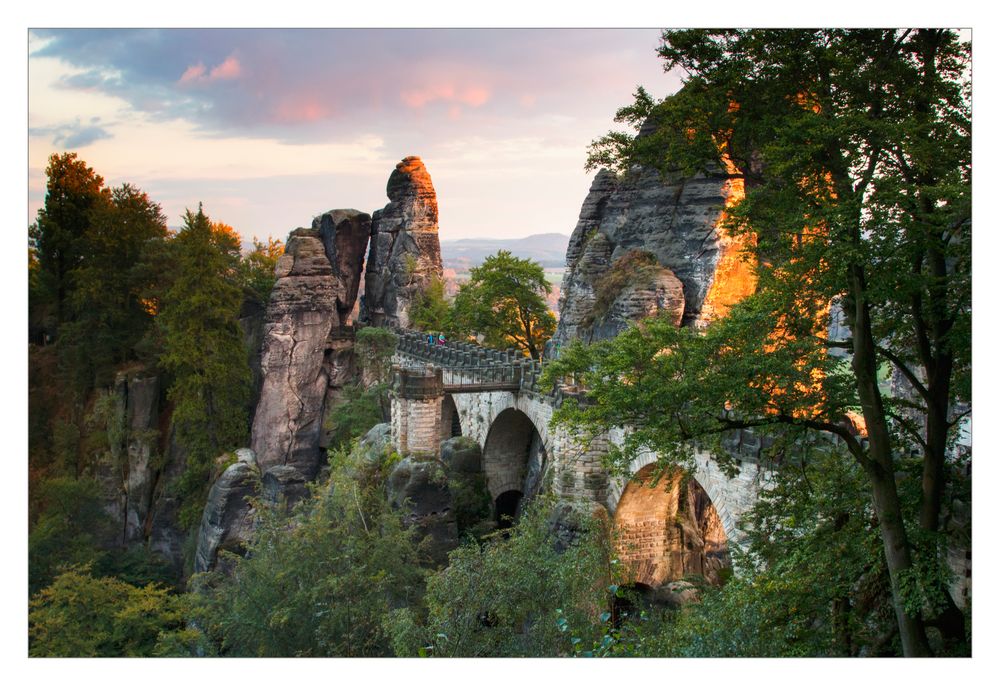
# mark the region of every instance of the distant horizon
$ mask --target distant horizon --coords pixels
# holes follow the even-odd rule
[[[397,162],[408,154],[423,157],[438,194],[441,240],[514,238],[572,231],[594,174],[583,171],[589,142],[615,127],[613,116],[640,84],[662,97],[681,85],[677,74],[664,74],[658,57],[659,29],[142,29],[32,29],[28,41],[29,224],[44,201],[44,171],[49,154],[74,151],[112,186],[132,182],[162,205],[169,226],[180,226],[183,212],[201,202],[210,218],[233,226],[246,240],[280,238],[332,207],[353,207],[369,213],[386,205],[385,185]]]

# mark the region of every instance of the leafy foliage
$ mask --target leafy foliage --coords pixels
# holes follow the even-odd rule
[[[600,526],[596,526],[561,552],[548,520],[551,510],[546,506],[529,507],[516,524],[504,534],[496,534],[481,544],[471,542],[452,552],[448,566],[428,579],[426,601],[428,616],[423,624],[411,614],[407,621],[396,617],[409,631],[407,640],[397,647],[404,654],[474,657],[504,656],[513,657],[548,656],[571,653],[569,637],[560,630],[560,619],[582,629],[589,639],[601,629],[596,621],[608,603],[608,547]]]
[[[496,255],[488,256],[481,265],[470,270],[470,281],[462,285],[454,301],[453,326],[458,330],[475,332],[484,336],[484,344],[491,347],[516,347],[537,360],[545,343],[555,331],[555,317],[548,309],[544,296],[552,291],[545,277],[543,268],[531,260],[514,257],[507,251],[500,250]]]
[[[445,294],[445,284],[443,280],[435,275],[431,279],[426,289],[418,294],[414,299],[409,310],[410,327],[415,329],[431,333],[444,333],[450,338],[457,338],[464,337],[465,333],[458,330],[451,304]]]
[[[38,262],[37,278],[40,300],[53,309],[56,321],[61,323],[69,317],[67,302],[74,289],[72,272],[80,266],[85,252],[85,244],[93,213],[108,203],[109,194],[103,185],[103,179],[73,153],[51,154],[46,170],[47,182],[45,204],[39,212],[35,223],[29,229],[29,244]]]
[[[265,243],[253,238],[253,249],[240,260],[240,272],[242,285],[262,304],[266,305],[270,298],[271,291],[275,282],[275,269],[278,260],[284,252],[284,246],[281,240],[269,237]]]
[[[383,489],[387,464],[365,462],[361,450],[350,454],[342,451],[333,455],[331,479],[290,516],[264,508],[254,539],[248,546],[248,557],[236,559],[231,578],[214,575],[201,578],[204,594],[200,615],[225,656],[375,656],[392,654],[388,617],[394,608],[418,602],[422,588],[418,552],[411,535],[388,506]]]
[[[127,183],[111,191],[110,202],[103,203],[91,213],[92,219],[83,237],[84,250],[78,267],[71,272],[74,288],[68,302],[73,321],[65,326],[59,341],[65,364],[73,370],[79,389],[86,390],[94,385],[105,386],[111,382],[114,367],[135,357],[137,346],[150,330],[161,296],[161,276],[166,268],[165,240],[167,236],[166,222],[159,205],[151,201],[145,193]]]
[[[927,551],[923,540],[939,531],[951,444],[968,394],[970,367],[971,164],[969,50],[951,30],[682,30],[664,32],[660,53],[667,68],[679,67],[689,75],[680,92],[658,104],[641,90],[634,105],[619,112],[619,119],[637,126],[645,120],[647,136],[613,134],[594,143],[592,163],[613,160],[621,170],[641,163],[668,173],[679,170],[731,175],[745,180],[746,195],[727,208],[723,229],[754,247],[759,291],[700,336],[654,323],[640,326],[612,344],[575,354],[549,377],[577,372],[596,390],[597,408],[566,408],[564,421],[595,426],[612,418],[642,426],[628,447],[649,445],[676,457],[678,441],[703,440],[728,429],[753,426],[761,433],[775,433],[780,446],[813,430],[838,436],[864,471],[879,521],[904,653],[911,656],[930,652],[924,623],[937,624],[953,640],[963,640],[963,619],[939,584],[910,584],[916,566],[941,569],[945,563],[938,546]],[[900,459],[914,451],[923,455],[918,534],[908,533],[896,475]],[[878,368],[891,363],[912,389],[909,394],[888,398],[879,386]],[[827,307],[839,301],[851,332],[848,341],[826,341]],[[842,418],[852,407],[864,419],[868,442],[858,441]],[[903,586],[927,588],[937,597],[907,603]],[[830,345],[850,351],[851,365],[838,366],[826,356]]]
[[[101,506],[98,484],[94,480],[68,477],[55,477],[37,484],[33,490],[33,506],[37,517],[30,531],[28,545],[29,593],[34,594],[49,584],[66,567],[91,563],[98,558],[97,544],[101,535],[110,524]]]
[[[151,584],[140,588],[110,577],[94,578],[87,567],[77,567],[62,573],[46,588],[32,598],[29,608],[29,654],[33,656],[56,657],[135,657],[191,654],[205,643],[199,631],[185,626],[186,598],[168,593],[167,589]]]
[[[387,387],[384,383],[367,388],[360,384],[351,384],[343,388],[341,402],[333,403],[327,410],[323,428],[328,440],[329,447],[333,449],[348,447],[354,440],[362,435],[371,427],[384,421],[385,410],[388,408]]]

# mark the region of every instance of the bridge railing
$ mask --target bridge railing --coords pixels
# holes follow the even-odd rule
[[[446,367],[442,368],[445,389],[452,392],[456,392],[464,390],[473,391],[479,391],[487,389],[516,391],[521,389],[523,371],[522,367],[511,365],[492,365],[481,367],[477,366],[467,367]]]
[[[399,330],[398,334],[397,353],[405,357],[441,367],[445,370],[446,385],[461,386],[471,388],[477,383],[481,386],[501,386],[522,391],[538,392],[542,366],[540,362],[526,357],[516,349],[501,350],[488,348],[463,341],[440,341],[427,333],[411,330]],[[455,383],[447,382],[449,370]]]

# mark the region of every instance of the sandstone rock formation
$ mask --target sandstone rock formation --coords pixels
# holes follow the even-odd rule
[[[297,468],[306,480],[314,478],[325,456],[321,450],[322,423],[326,406],[353,374],[353,345],[345,328],[357,294],[360,271],[359,255],[363,254],[369,222],[369,216],[353,210],[336,210],[322,215],[314,223],[315,228],[297,229],[290,234],[285,251],[276,268],[276,281],[266,315],[261,358],[262,388],[253,423],[251,443],[262,471],[279,464]]]
[[[212,486],[205,507],[199,531],[194,568],[195,572],[209,571],[215,567],[219,551],[223,549],[239,553],[252,534],[253,512],[248,498],[257,495],[260,475],[253,451],[242,449],[237,452],[238,461],[228,467]]]
[[[186,535],[178,522],[179,502],[172,487],[184,471],[185,454],[174,438],[174,432],[167,422],[168,415],[161,408],[162,383],[154,370],[145,368],[134,368],[118,374],[104,410],[107,424],[108,456],[98,464],[95,476],[100,484],[104,506],[113,523],[107,536],[101,536],[101,547],[112,548],[144,547],[160,556],[180,577],[183,567],[183,545]]]
[[[560,302],[560,320],[549,353],[573,339],[598,340],[615,336],[632,320],[665,310],[684,324],[698,324],[709,311],[721,309],[710,296],[721,260],[728,271],[739,271],[738,249],[716,228],[729,200],[743,188],[726,174],[685,177],[678,174],[663,179],[655,169],[635,168],[621,178],[604,169],[595,176],[567,250],[567,265]],[[610,306],[602,312],[600,282],[629,251],[640,251],[651,256],[662,271],[651,270],[634,284],[618,290]],[[731,299],[745,290],[744,284],[732,283],[726,290],[716,286],[718,300]],[[678,283],[684,299],[679,302]],[[744,277],[739,272],[729,281]]]
[[[441,565],[447,563],[447,553],[458,545],[458,532],[448,479],[442,464],[436,460],[423,460],[413,457],[406,457],[394,466],[387,480],[389,502],[394,508],[402,510],[404,524],[409,527],[416,527],[424,541],[425,550],[434,564]]]
[[[442,277],[442,266],[438,233],[438,210],[436,196],[430,176],[419,157],[411,156],[403,159],[390,176],[387,186],[388,204],[372,216],[370,249],[365,273],[365,288],[359,320],[377,326],[406,328],[409,324],[409,309],[414,297],[425,289],[434,277]]]

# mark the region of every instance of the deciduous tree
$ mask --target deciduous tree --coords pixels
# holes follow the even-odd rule
[[[840,439],[863,470],[879,524],[904,654],[928,655],[927,626],[937,626],[952,641],[964,640],[963,620],[942,582],[946,542],[940,532],[952,445],[969,396],[971,304],[971,157],[969,49],[952,30],[685,30],[664,32],[661,54],[667,67],[685,71],[685,85],[676,95],[657,103],[644,92],[619,116],[637,125],[648,120],[646,136],[609,135],[595,143],[593,163],[613,161],[622,171],[637,163],[744,179],[746,196],[729,209],[723,228],[756,248],[747,256],[757,264],[758,291],[701,334],[655,321],[631,329],[614,342],[570,353],[549,374],[579,372],[589,386],[592,405],[565,408],[564,419],[582,426],[635,425],[628,447],[649,446],[677,458],[682,446],[742,426],[777,437],[779,450],[817,431]],[[914,452],[922,458],[918,518],[907,518],[901,494],[901,461]],[[828,341],[826,324],[833,301],[842,309],[849,332],[843,339]],[[888,365],[909,384],[910,393],[892,395],[880,383],[878,368]],[[864,440],[844,418],[853,412],[862,419]],[[850,362],[839,362],[828,354],[834,348],[850,352]]]
[[[481,265],[470,270],[470,281],[462,286],[454,301],[454,320],[460,329],[483,334],[486,346],[499,347],[513,346],[538,360],[545,343],[554,334],[556,319],[548,309],[544,296],[552,290],[541,266],[531,260],[514,257],[510,252],[501,250],[495,255],[487,257]]]

